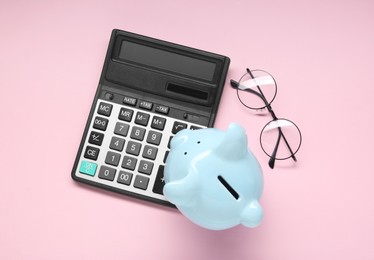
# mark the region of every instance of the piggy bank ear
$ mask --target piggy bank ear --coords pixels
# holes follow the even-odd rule
[[[186,142],[188,138],[188,134],[189,130],[185,129],[184,129],[180,131],[172,138],[170,145],[171,148],[174,148]]]
[[[249,205],[245,207],[241,214],[241,224],[242,224],[247,227],[255,227],[259,225],[262,220],[263,216],[263,211],[261,205],[259,204],[257,200],[252,200],[252,201]]]
[[[215,153],[219,156],[226,159],[235,160],[243,158],[247,154],[248,150],[247,145],[247,137],[244,128],[239,125],[235,123],[231,123],[228,128],[223,139],[216,149],[215,148]]]

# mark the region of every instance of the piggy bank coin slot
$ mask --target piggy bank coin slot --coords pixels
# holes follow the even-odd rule
[[[220,174],[218,177],[218,179],[221,183],[230,193],[237,201],[239,199],[239,195],[231,186]]]

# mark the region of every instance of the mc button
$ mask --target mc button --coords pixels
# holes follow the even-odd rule
[[[110,104],[103,102],[102,101],[99,105],[97,113],[101,115],[108,116],[110,116],[112,109],[113,106]]]

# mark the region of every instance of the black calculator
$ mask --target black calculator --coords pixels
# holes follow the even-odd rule
[[[71,174],[74,180],[131,196],[165,205],[172,206],[163,195],[163,173],[172,137],[182,129],[199,129],[213,126],[225,81],[230,61],[228,57],[168,42],[115,29],[112,32],[100,80]]]

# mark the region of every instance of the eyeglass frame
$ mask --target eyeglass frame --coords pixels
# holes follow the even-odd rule
[[[275,165],[275,161],[280,159],[276,159],[276,154],[278,149],[281,137],[282,137],[285,142],[287,147],[291,154],[291,156],[284,159],[292,158],[296,163],[297,160],[295,155],[301,146],[302,138],[301,132],[297,125],[291,121],[287,119],[282,119],[288,121],[292,123],[297,129],[300,135],[300,142],[299,146],[295,152],[293,152],[285,136],[284,136],[280,126],[277,127],[279,132],[277,140],[272,155],[266,153],[263,147],[262,148],[266,154],[270,157],[268,164],[271,169],[273,169]],[[261,109],[266,108],[271,115],[273,119],[268,123],[265,126],[271,122],[275,121],[280,120],[275,114],[274,110],[272,109],[271,104],[275,98],[277,93],[277,85],[275,79],[268,71],[260,70],[270,75],[274,81],[275,87],[275,92],[274,96],[270,102],[270,104],[267,100],[260,87],[256,83],[256,87],[260,91],[258,92],[249,88],[242,91],[247,91],[261,98],[265,102],[265,106],[257,109]],[[255,110],[255,108],[250,107],[243,102],[240,98],[238,93],[239,89],[240,82],[234,81],[236,80],[231,79],[230,84],[233,88],[237,90],[237,95],[239,100],[241,104],[250,109]],[[255,79],[250,69],[246,68],[247,73],[249,74],[252,79]],[[262,136],[263,129],[261,133]],[[262,147],[262,143],[260,142],[260,143]]]

